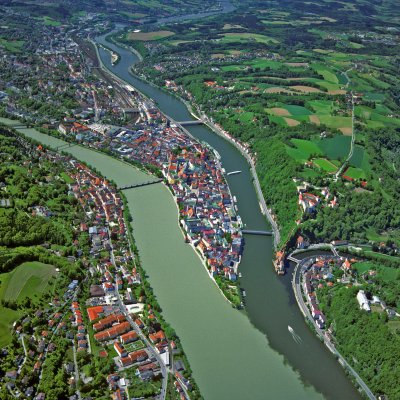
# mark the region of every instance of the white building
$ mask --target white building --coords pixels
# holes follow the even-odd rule
[[[357,295],[357,300],[361,309],[369,312],[371,310],[370,308],[368,299],[367,299],[364,291],[362,290],[360,290]]]

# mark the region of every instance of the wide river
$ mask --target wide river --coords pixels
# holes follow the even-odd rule
[[[284,277],[278,277],[272,267],[272,238],[246,235],[246,245],[240,269],[242,275],[241,286],[246,292],[246,313],[235,310],[226,302],[207,274],[200,260],[190,246],[185,244],[178,223],[177,207],[168,189],[162,183],[125,191],[133,218],[132,224],[142,262],[166,318],[179,335],[192,367],[194,376],[206,400],[267,399],[359,399],[359,395],[335,359],[307,327],[295,301],[291,286],[291,272]],[[260,210],[248,165],[242,155],[232,145],[202,125],[187,129],[196,137],[207,142],[217,150],[221,156],[223,165],[227,171],[242,170],[241,174],[227,177],[232,193],[237,197],[240,216],[249,229],[267,229],[268,225]],[[100,48],[100,53],[103,63],[117,75],[156,101],[161,110],[178,121],[193,119],[182,103],[172,96],[130,75],[128,68],[138,60],[131,52],[106,42],[101,38],[96,39],[121,54],[121,60],[114,68],[110,64],[110,54]],[[63,150],[93,166],[104,175],[114,180],[118,186],[148,180],[148,176],[129,165],[100,153],[80,146],[73,146]],[[65,142],[30,129],[21,129],[22,133],[52,147],[60,146]],[[295,341],[288,329],[289,324],[300,337],[302,342]],[[13,124],[10,120],[0,119],[2,123]]]

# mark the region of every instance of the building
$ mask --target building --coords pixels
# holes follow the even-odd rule
[[[135,331],[131,331],[125,334],[121,335],[120,339],[123,344],[127,344],[134,341],[138,340],[138,335]]]
[[[366,310],[364,311],[370,312],[371,311],[368,299],[367,298],[364,291],[362,290],[360,290],[357,295],[357,300],[359,304],[361,310]]]
[[[125,349],[118,341],[114,342],[114,348],[117,353],[118,353],[119,357],[127,357],[127,353]]]

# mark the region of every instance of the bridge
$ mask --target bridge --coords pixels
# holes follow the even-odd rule
[[[71,147],[77,145],[74,143],[66,143],[64,144],[63,144],[59,146],[56,147],[56,151],[63,150]]]
[[[158,180],[149,181],[135,184],[130,185],[122,186],[117,189],[121,190],[125,190],[140,187],[146,186],[159,183],[162,182],[162,179],[158,179]]]
[[[187,126],[202,125],[203,123],[203,121],[199,120],[189,120],[191,121],[186,121],[176,122],[180,125],[183,126]]]
[[[266,231],[248,230],[242,230],[243,235],[244,234],[259,235],[267,236],[271,236],[273,235],[273,231]]]

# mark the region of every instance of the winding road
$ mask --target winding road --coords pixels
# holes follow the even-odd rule
[[[354,101],[354,96],[352,91],[350,91],[351,100],[352,114],[352,120],[351,124],[352,134],[351,140],[350,149],[349,153],[346,159],[338,170],[335,175],[335,180],[337,180],[352,157],[353,156],[355,140],[355,128],[354,130],[355,114],[354,110],[355,106]],[[349,72],[354,68],[352,67],[350,68],[343,73],[347,80],[346,87],[347,88],[348,88],[351,82],[351,80],[348,75],[348,71]]]

